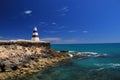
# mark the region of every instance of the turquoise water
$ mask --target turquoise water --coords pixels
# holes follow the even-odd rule
[[[58,51],[63,50],[67,50],[81,52],[89,52],[93,53],[93,52],[101,54],[108,54],[108,56],[103,58],[98,57],[94,57],[83,59],[76,59],[72,60],[66,64],[56,67],[51,68],[46,70],[42,72],[37,73],[30,76],[29,80],[120,80],[120,44],[116,44],[118,43],[114,44],[57,44],[51,45],[52,47],[53,48]]]

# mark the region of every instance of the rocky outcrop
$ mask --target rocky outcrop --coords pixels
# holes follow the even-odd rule
[[[41,42],[25,41],[4,41],[0,42],[0,71],[4,72],[7,71],[11,71],[24,68],[36,69],[40,69],[46,67],[47,65],[48,64],[53,63],[58,60],[59,60],[60,57],[67,57],[68,55],[64,53],[61,53],[61,54],[50,48],[50,43],[45,42]]]

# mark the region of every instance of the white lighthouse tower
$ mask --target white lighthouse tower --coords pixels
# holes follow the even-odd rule
[[[40,41],[37,28],[36,26],[33,31],[32,38],[31,40],[34,41]]]

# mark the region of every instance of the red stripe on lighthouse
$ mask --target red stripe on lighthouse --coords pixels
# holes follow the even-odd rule
[[[32,37],[40,37],[37,35],[32,35]]]

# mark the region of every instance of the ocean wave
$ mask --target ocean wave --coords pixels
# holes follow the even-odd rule
[[[85,54],[89,56],[90,57],[106,57],[109,56],[105,53],[101,53],[93,52],[81,52],[81,54]]]
[[[108,53],[104,53],[92,52],[81,52],[79,53],[87,54],[91,54],[95,55],[100,54],[106,54]]]
[[[82,52],[80,53],[89,54],[99,54],[96,52]]]
[[[105,53],[101,53],[93,52],[83,52],[73,51],[75,50],[71,51],[73,50],[69,51],[66,50],[68,54],[84,54],[88,56],[86,57],[104,57],[109,56]],[[62,51],[58,51],[56,52],[60,52]],[[63,51],[64,51],[64,50],[63,49]]]
[[[95,55],[100,53],[94,52],[80,52],[83,54],[92,54]]]
[[[105,66],[103,67],[110,67],[115,68],[116,67],[120,67],[120,63],[109,63],[107,64],[93,64],[96,66],[101,67]]]
[[[104,70],[104,67],[96,69],[96,71],[99,71]]]
[[[101,54],[106,54],[104,53],[92,52],[83,52],[71,50],[69,51],[68,49],[68,53],[75,53],[88,54],[94,54],[92,55]],[[59,52],[61,51],[56,51]]]
[[[72,53],[70,54],[75,53],[78,51],[68,51],[68,53]]]

